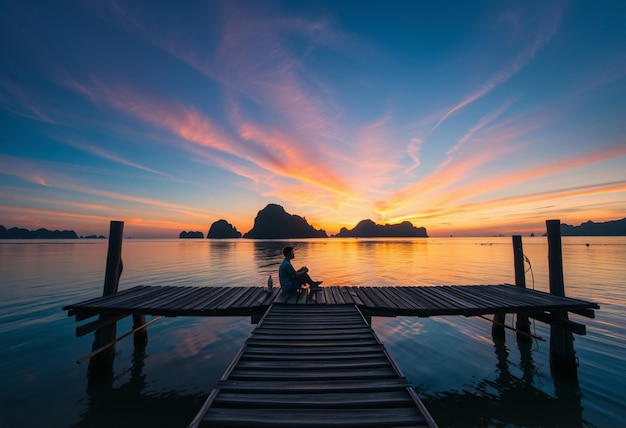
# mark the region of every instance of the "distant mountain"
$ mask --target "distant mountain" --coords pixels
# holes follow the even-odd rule
[[[248,232],[244,234],[243,238],[258,239],[275,239],[328,237],[325,230],[318,230],[309,225],[305,218],[295,215],[288,214],[282,206],[274,204],[268,204],[263,210],[259,211],[255,219],[253,228]]]
[[[595,223],[592,221],[588,221],[577,226],[574,226],[562,223],[560,228],[561,228],[561,236],[626,236],[626,218],[600,223]]]
[[[387,224],[383,225],[375,224],[370,218],[359,222],[353,229],[349,230],[344,227],[333,237],[428,237],[426,229],[423,227],[414,227],[411,223],[407,221],[397,224]]]
[[[193,231],[185,232],[187,231],[182,231],[179,235],[180,240],[181,239],[202,239],[204,238],[204,234],[202,232],[198,231]]]
[[[237,229],[224,219],[220,219],[212,224],[207,234],[207,239],[220,239],[237,238],[241,238],[241,232],[237,231]]]
[[[74,230],[66,230],[62,231],[56,230],[52,231],[42,228],[35,230],[30,230],[22,228],[14,227],[10,229],[6,229],[4,226],[0,225],[0,239],[79,239]]]

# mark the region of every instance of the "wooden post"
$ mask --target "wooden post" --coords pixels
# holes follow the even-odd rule
[[[103,295],[108,296],[117,293],[118,289],[119,281],[123,268],[121,256],[124,223],[119,221],[111,221],[110,226],[109,239]],[[90,360],[88,372],[90,376],[98,376],[109,373],[112,367],[115,354],[115,347],[111,346],[107,350],[94,355]],[[116,336],[116,324],[115,322],[96,330],[94,337],[94,341],[92,345],[92,352],[114,341]]]
[[[573,336],[571,331],[555,324],[551,324],[550,341],[550,366],[552,371],[564,376],[571,378],[577,378],[577,366],[575,353],[573,345]],[[563,274],[560,220],[546,220],[548,244],[549,277],[550,293],[557,296],[565,297]],[[551,312],[553,316],[568,320],[568,311],[560,310]]]
[[[519,235],[514,235],[512,238],[514,253],[515,283],[518,288],[526,288],[524,261],[524,256],[522,242],[522,237]],[[530,335],[530,325],[528,317],[522,313],[517,313],[516,328],[517,332],[517,341],[532,341],[532,337]]]
[[[138,330],[134,334],[134,346],[145,346],[148,341],[148,337],[147,326]],[[135,313],[133,316],[133,330],[145,324],[146,324],[145,318],[145,314],[139,314]]]
[[[505,323],[506,313],[495,313],[493,317],[492,324],[492,337],[495,343],[500,342],[504,342],[506,334],[505,331]]]

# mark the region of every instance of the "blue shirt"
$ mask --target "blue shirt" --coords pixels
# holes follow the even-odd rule
[[[292,291],[299,287],[300,284],[294,280],[296,272],[289,259],[285,258],[282,262],[279,268],[279,279],[280,285],[282,290],[287,292]]]

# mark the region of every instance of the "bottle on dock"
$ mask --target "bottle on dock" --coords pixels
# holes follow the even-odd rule
[[[268,291],[272,291],[273,285],[273,280],[271,274],[270,274],[268,278],[267,285]]]

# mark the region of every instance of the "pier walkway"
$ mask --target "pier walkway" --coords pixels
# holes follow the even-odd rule
[[[423,317],[453,315],[473,316],[510,313],[524,314],[542,321],[556,324],[574,333],[585,334],[585,326],[558,314],[571,312],[590,317],[599,306],[595,303],[503,284],[499,285],[400,287],[356,287],[326,286],[316,293],[306,289],[288,295],[277,289],[269,291],[263,287],[218,287],[138,286],[107,296],[65,306],[65,310],[79,322],[97,315],[97,319],[76,328],[77,337],[101,329],[127,316],[235,316],[248,315],[261,321],[192,422],[191,427],[249,426],[296,427],[435,427],[435,423],[366,320],[372,316],[416,316]]]
[[[293,294],[283,294],[276,288],[269,292],[263,287],[193,287],[171,286],[139,286],[124,290],[110,296],[101,297],[65,306],[69,316],[76,316],[77,322],[96,315],[102,315],[106,318],[116,319],[133,314],[172,316],[224,316],[263,315],[273,302],[294,305],[335,305],[354,304],[366,315],[381,316],[414,316],[423,317],[453,315],[473,316],[500,313],[528,313],[539,314],[551,311],[568,311],[589,317],[595,316],[593,310],[600,307],[595,303],[504,284],[505,285],[391,287],[325,286],[318,292],[312,293],[305,289]],[[104,321],[87,324],[77,328],[78,337],[100,327]]]
[[[274,304],[261,321],[189,427],[253,426],[260,427],[431,427],[437,426],[403,375],[354,304],[316,305],[301,306]]]

